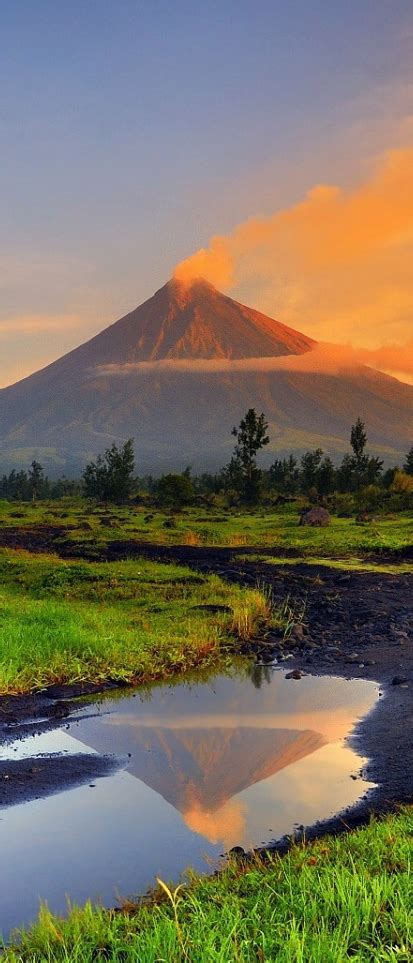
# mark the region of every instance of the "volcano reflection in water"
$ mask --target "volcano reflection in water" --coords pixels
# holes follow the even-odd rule
[[[219,678],[208,684],[156,688],[144,699],[138,697],[102,702],[100,717],[81,721],[75,735],[98,752],[130,753],[128,772],[157,792],[182,815],[187,826],[213,843],[253,845],[256,840],[248,831],[249,816],[246,791],[329,745],[335,748],[335,766],[346,777],[354,766],[354,756],[340,744],[357,719],[368,711],[372,703],[372,685],[361,682],[351,685],[345,681],[305,678],[298,683],[286,682],[282,673],[254,667],[247,678]],[[303,807],[316,787],[311,779],[308,785],[299,787]],[[315,767],[332,767],[332,751],[320,755]],[[275,790],[278,781],[271,781]]]
[[[342,742],[358,718],[366,714],[377,698],[377,687],[369,682],[306,677],[297,682],[285,680],[283,672],[254,669],[249,672],[242,665],[237,676],[220,676],[208,682],[154,687],[151,691],[100,699],[92,708],[83,706],[61,729],[4,746],[4,758],[55,752],[115,752],[126,767],[88,784],[3,810],[0,822],[0,846],[6,871],[0,893],[0,929],[5,937],[13,927],[31,924],[44,900],[55,913],[66,912],[67,898],[82,905],[88,898],[112,906],[119,895],[139,894],[155,883],[155,876],[176,881],[189,865],[202,872],[218,863],[220,854],[237,844],[248,848],[292,831],[295,823],[311,824],[353,803],[366,789],[368,784],[348,778],[361,767],[361,758]]]

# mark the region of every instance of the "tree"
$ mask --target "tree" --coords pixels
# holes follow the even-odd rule
[[[276,459],[270,467],[268,471],[268,475],[270,486],[286,494],[294,494],[297,490],[299,478],[299,473],[296,458],[291,454],[288,459]]]
[[[335,490],[336,472],[333,462],[327,455],[321,462],[316,473],[316,484],[317,490],[320,495],[329,495]]]
[[[127,500],[131,493],[134,473],[134,457],[133,440],[129,439],[119,450],[115,443],[105,451],[104,456],[98,455],[96,462],[92,462],[87,465],[82,476],[84,492],[87,497],[96,499],[100,501],[121,503]]]
[[[267,433],[268,425],[263,412],[259,416],[254,408],[250,408],[242,420],[238,428],[234,427],[232,433],[236,440],[232,462],[233,473],[236,466],[239,470],[242,498],[251,505],[257,502],[259,495],[262,474],[256,463],[257,454],[264,446],[268,445],[270,440]]]
[[[40,492],[40,490],[45,480],[44,479],[43,468],[40,463],[33,459],[28,474],[29,489],[30,491],[32,502],[35,503]]]
[[[181,474],[175,473],[170,473],[162,476],[159,480],[157,487],[157,500],[160,505],[178,510],[184,506],[189,504],[193,501],[194,493],[192,480],[188,471]]]
[[[364,423],[359,417],[351,429],[351,434],[350,438],[353,454],[350,458],[348,463],[351,468],[351,475],[350,482],[353,489],[357,490],[361,487],[367,485],[374,485],[378,481],[383,469],[383,462],[380,458],[372,456],[371,458],[366,450],[367,438]]]
[[[359,416],[356,422],[351,429],[350,441],[353,452],[352,461],[356,487],[358,487],[364,482],[368,464],[368,456],[366,452],[367,436],[365,430],[365,425]]]
[[[412,447],[406,456],[406,460],[403,466],[404,472],[409,475],[413,476],[413,447]]]
[[[317,489],[317,475],[323,454],[323,450],[319,448],[312,451],[308,451],[301,457],[301,466],[300,477],[301,487],[304,493],[309,493],[310,489]]]
[[[367,465],[365,473],[365,484],[370,485],[375,485],[383,471],[383,460],[376,456],[368,457]]]
[[[356,464],[361,464],[366,456],[365,455],[365,449],[367,441],[367,436],[365,430],[365,425],[359,416],[356,422],[352,427],[350,439]]]

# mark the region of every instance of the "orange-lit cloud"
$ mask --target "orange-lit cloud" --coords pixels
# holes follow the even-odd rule
[[[218,358],[214,359],[167,359],[101,366],[91,371],[91,376],[108,377],[142,375],[164,371],[177,374],[200,374],[211,375],[221,373],[286,372],[319,373],[336,375],[354,370],[362,365],[371,367],[385,372],[407,382],[413,382],[413,340],[405,345],[385,345],[377,349],[355,348],[348,345],[321,343],[305,354],[276,357],[257,357],[237,359]]]
[[[313,187],[301,202],[265,218],[253,218],[238,226],[229,235],[213,237],[208,248],[199,251],[176,267],[175,275],[187,281],[201,274],[217,286],[239,286],[260,309],[322,340],[345,341],[368,347],[376,347],[388,341],[403,342],[411,340],[413,320],[413,146],[387,152],[377,164],[370,177],[356,189],[345,191],[336,186],[320,185]]]
[[[413,384],[413,339],[403,345],[387,344],[375,349],[362,349],[359,353],[360,358],[368,365],[389,373],[402,380]]]

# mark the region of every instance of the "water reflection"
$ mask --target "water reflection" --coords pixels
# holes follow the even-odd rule
[[[286,682],[282,673],[263,667],[253,666],[247,678],[218,678],[211,684],[190,686],[183,693],[182,687],[158,688],[144,701],[137,699],[123,699],[115,704],[103,702],[101,718],[87,718],[77,725],[77,738],[97,751],[131,755],[128,771],[156,792],[181,813],[188,828],[214,843],[221,841],[225,848],[237,841],[248,846],[256,842],[249,828],[250,814],[243,795],[251,787],[275,776],[331,743],[335,744],[335,779],[348,774],[354,767],[354,756],[339,743],[357,720],[369,710],[375,697],[375,687],[368,683],[307,677],[297,682]],[[317,791],[315,781],[310,779],[299,786],[301,808],[311,807],[313,793]],[[280,784],[276,780],[274,787],[276,797]],[[321,754],[318,764],[322,767],[324,758]]]
[[[66,896],[80,903],[89,897],[113,904],[117,893],[126,894],[142,891],[159,875],[176,879],[188,864],[205,870],[205,856],[216,860],[221,852],[236,844],[249,847],[291,831],[295,823],[310,824],[354,802],[367,786],[348,777],[360,768],[361,759],[342,741],[358,719],[367,713],[377,699],[377,687],[368,682],[306,677],[297,682],[285,680],[282,672],[255,668],[250,676],[244,672],[234,678],[218,677],[209,683],[156,687],[149,694],[101,699],[92,713],[81,708],[67,729],[21,742],[19,753],[64,751],[113,752],[128,760],[127,770],[97,781],[93,789],[85,786],[3,811],[0,823],[0,843],[4,864],[8,866],[7,883],[0,891],[0,927],[4,930],[34,918],[39,899],[46,899],[55,911],[64,910]],[[5,749],[13,759],[13,746]]]

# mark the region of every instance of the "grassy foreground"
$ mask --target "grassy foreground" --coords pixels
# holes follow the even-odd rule
[[[376,554],[400,550],[412,544],[413,534],[413,513],[409,510],[393,515],[379,513],[375,519],[365,524],[357,522],[355,517],[341,518],[333,514],[330,526],[323,528],[311,528],[299,525],[299,510],[305,499],[276,507],[261,507],[251,511],[240,509],[225,510],[205,507],[188,508],[175,514],[158,509],[135,505],[104,507],[94,507],[81,499],[66,498],[56,502],[42,502],[36,505],[0,502],[0,523],[18,528],[31,528],[41,525],[61,526],[64,543],[75,547],[84,544],[97,551],[112,541],[122,539],[166,545],[242,547],[265,547],[296,550],[299,554],[333,558],[351,554]]]
[[[100,683],[110,679],[132,683],[144,682],[215,662],[228,651],[236,652],[240,641],[255,634],[266,620],[276,618],[263,591],[228,585],[216,576],[200,577],[187,568],[138,560],[115,563],[88,563],[64,562],[55,557],[3,551],[0,556],[0,694],[32,691],[51,684],[90,682]],[[207,607],[222,606],[220,612]]]
[[[186,887],[167,893],[162,889],[151,906],[138,908],[129,906],[120,912],[110,912],[87,905],[84,909],[73,909],[66,920],[54,917],[44,908],[37,924],[28,934],[21,934],[12,948],[6,949],[3,959],[9,963],[58,963],[95,963],[99,961],[153,963],[157,961],[201,963],[274,963],[340,963],[347,960],[370,963],[407,963],[413,959],[413,808],[405,808],[400,813],[338,838],[326,837],[306,846],[295,846],[285,858],[274,855],[267,863],[258,859],[243,869],[234,865],[212,878],[196,878]]]

